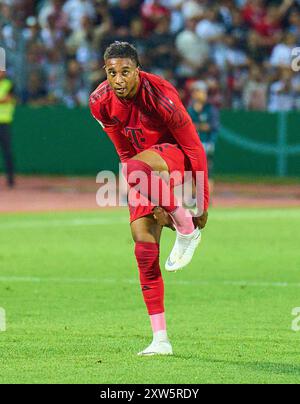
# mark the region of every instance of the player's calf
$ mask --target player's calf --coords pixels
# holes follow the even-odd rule
[[[172,347],[170,351],[170,343],[167,336],[166,324],[164,308],[164,285],[159,264],[159,246],[157,243],[141,242],[136,242],[135,249],[135,254],[137,261],[139,270],[141,287],[144,299],[150,318],[153,334],[153,340],[151,345],[143,351],[138,354],[142,355],[170,354],[172,350]]]

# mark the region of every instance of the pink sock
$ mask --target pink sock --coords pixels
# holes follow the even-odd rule
[[[166,329],[166,325],[165,314],[164,312],[159,314],[150,315],[151,326],[152,326],[153,333],[155,333],[159,331],[165,331]]]
[[[193,221],[192,216],[188,210],[183,208],[184,207],[179,206],[175,211],[170,214],[171,217],[178,232],[184,235],[191,234],[195,229],[195,227]]]

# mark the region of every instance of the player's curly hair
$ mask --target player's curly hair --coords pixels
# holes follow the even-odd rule
[[[141,66],[139,60],[138,54],[136,48],[131,44],[127,42],[125,42],[115,41],[115,42],[109,45],[104,54],[104,59],[105,63],[108,59],[117,58],[128,58],[135,62],[138,68],[139,67]]]

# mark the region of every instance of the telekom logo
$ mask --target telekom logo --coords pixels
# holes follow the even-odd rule
[[[0,71],[5,71],[6,69],[6,56],[5,51],[4,49],[0,47]]]

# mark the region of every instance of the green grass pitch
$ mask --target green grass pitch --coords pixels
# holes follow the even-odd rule
[[[185,271],[169,274],[164,272],[168,329],[175,353],[173,357],[137,357],[136,353],[150,343],[151,334],[149,322],[141,295],[126,210],[43,214],[13,214],[0,216],[0,306],[6,310],[7,330],[0,333],[0,383],[255,383],[300,383],[299,349],[300,345],[300,332],[292,331],[292,309],[300,306],[300,285],[299,276],[300,260],[299,247],[300,209],[252,209],[211,209],[209,224],[203,236],[203,241],[191,265]],[[174,233],[166,229],[162,238],[161,257],[162,268],[173,243]]]

